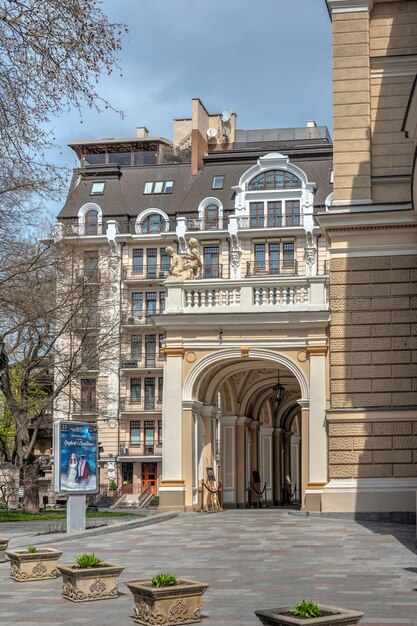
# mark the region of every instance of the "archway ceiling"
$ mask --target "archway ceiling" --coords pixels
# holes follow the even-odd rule
[[[272,389],[279,379],[288,393],[300,397],[300,388],[297,380],[293,374],[284,366],[279,367],[269,364],[262,360],[248,360],[236,359],[212,367],[205,377],[204,384],[199,388],[203,396],[199,399],[208,404],[215,404],[217,394],[223,385],[227,382],[233,391],[237,404],[243,403],[248,404],[245,398],[249,392],[251,396],[250,403],[252,407],[256,405],[262,395],[273,395]]]

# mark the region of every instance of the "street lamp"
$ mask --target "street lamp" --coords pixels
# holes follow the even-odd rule
[[[278,405],[282,400],[285,393],[285,389],[283,385],[280,382],[280,373],[278,369],[278,381],[277,383],[273,388],[274,399]]]

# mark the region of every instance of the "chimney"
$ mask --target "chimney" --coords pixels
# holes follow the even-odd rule
[[[140,139],[145,139],[148,137],[149,133],[148,129],[145,127],[137,127],[136,134],[137,138]]]

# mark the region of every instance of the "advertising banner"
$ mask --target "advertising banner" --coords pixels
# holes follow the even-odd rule
[[[61,493],[78,495],[98,493],[99,482],[98,477],[98,430],[97,425],[68,421],[63,421],[56,424],[54,445],[55,457],[55,490]]]

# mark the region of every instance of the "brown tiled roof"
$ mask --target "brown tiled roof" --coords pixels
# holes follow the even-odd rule
[[[80,208],[88,202],[95,202],[101,207],[104,216],[114,217],[127,215],[134,216],[149,208],[158,208],[171,216],[178,214],[196,213],[200,202],[210,196],[218,198],[226,211],[234,209],[234,192],[232,187],[238,184],[240,178],[245,171],[257,162],[259,155],[255,153],[240,159],[238,155],[224,160],[206,160],[203,170],[192,176],[190,163],[167,165],[139,166],[121,167],[121,176],[115,176],[108,172],[98,173],[94,176],[82,177],[77,186],[78,171],[74,173],[67,199],[58,217],[63,218],[76,217]],[[289,159],[305,172],[310,182],[316,183],[315,207],[323,206],[326,198],[332,191],[330,180],[332,165],[331,153],[328,148],[321,154],[307,157],[301,153]],[[173,192],[169,194],[143,194],[146,181],[165,181],[174,180]],[[106,181],[104,195],[90,195],[92,182],[99,179]],[[212,190],[212,183],[215,175],[224,175],[224,187],[220,190]]]

